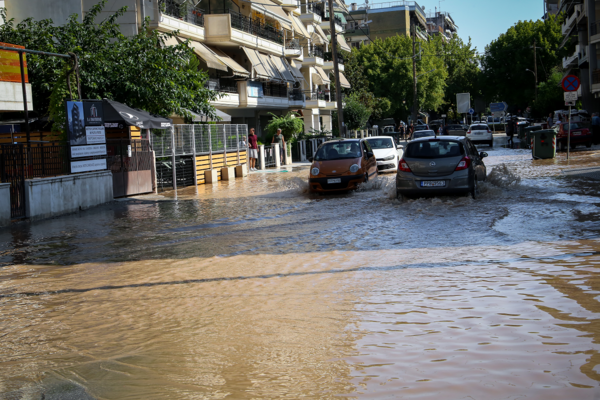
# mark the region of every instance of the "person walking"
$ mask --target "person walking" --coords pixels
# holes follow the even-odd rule
[[[284,165],[284,156],[285,146],[286,146],[283,134],[281,133],[282,131],[281,129],[277,129],[277,133],[273,136],[272,143],[273,144],[277,143],[278,145],[279,143],[280,151],[280,161],[281,159],[280,165]]]
[[[508,137],[507,146],[508,148],[513,149],[514,147],[514,139],[513,141],[515,131],[516,129],[516,119],[514,118],[510,120],[509,121],[506,127],[506,133]]]
[[[412,121],[408,129],[408,139],[412,140],[412,139],[414,132],[414,124]]]
[[[401,139],[404,140],[405,140],[405,132],[406,134],[405,128],[403,124],[400,124],[399,127],[399,137],[403,138]]]
[[[250,167],[250,171],[256,171],[256,162],[258,158],[258,152],[257,137],[255,133],[255,129],[251,127],[248,139],[248,154]]]

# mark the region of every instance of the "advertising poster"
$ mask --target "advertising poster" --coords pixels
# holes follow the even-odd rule
[[[105,130],[105,126],[86,126],[85,128],[86,136],[86,144],[99,144],[106,143]]]
[[[95,102],[91,101],[85,101],[83,103],[85,119],[85,126],[98,126],[103,125],[103,103],[100,101]]]
[[[84,128],[84,111],[82,102],[71,101],[67,101],[68,133],[69,141],[71,145],[86,145],[86,136]]]
[[[263,88],[262,83],[258,82],[253,82],[249,81],[248,83],[247,81],[247,93],[248,97],[261,98],[264,96]]]
[[[71,162],[71,173],[76,173],[103,170],[107,169],[107,159],[94,159],[96,160],[75,161]]]
[[[96,145],[82,146],[71,147],[71,158],[77,158],[98,156],[102,156],[107,155],[107,148],[105,144]]]

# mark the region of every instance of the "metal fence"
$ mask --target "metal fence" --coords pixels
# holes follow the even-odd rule
[[[247,150],[241,143],[243,138],[247,137],[248,133],[248,126],[244,124],[221,124],[217,125],[174,125],[171,130],[153,130],[151,135],[152,141],[152,145],[157,157],[177,156],[186,155],[203,155],[221,153],[228,151]]]
[[[275,146],[273,145],[265,145],[264,149],[265,157],[265,167],[275,167],[276,165],[276,161],[275,157],[278,157],[279,155],[275,153]]]

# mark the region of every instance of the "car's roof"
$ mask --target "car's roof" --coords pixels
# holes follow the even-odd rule
[[[428,137],[416,138],[411,141],[411,143],[425,141],[429,141],[433,140],[438,141],[463,141],[467,139],[463,136],[438,136],[434,138],[432,137]]]
[[[421,133],[426,132],[430,132],[435,134],[434,130],[428,129],[426,130],[421,130],[417,132]]]
[[[342,138],[340,139],[330,140],[324,143],[346,142],[359,142],[364,139],[356,138],[358,139],[350,138]]]
[[[387,139],[393,139],[393,137],[389,136],[373,136],[366,139],[378,139],[382,138]]]
[[[470,126],[481,125],[487,126],[487,124],[485,123],[473,123],[475,124],[471,124]]]

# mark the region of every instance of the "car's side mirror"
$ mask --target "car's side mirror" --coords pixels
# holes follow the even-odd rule
[[[313,160],[313,157],[308,157],[308,161],[311,162],[313,162],[314,158]]]
[[[480,157],[483,158],[488,157],[488,154],[485,152],[480,152]]]
[[[374,153],[372,152],[367,152],[367,154],[366,152],[367,158],[370,158],[374,157]]]

